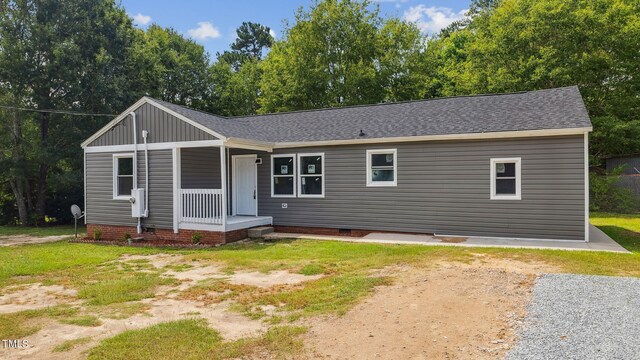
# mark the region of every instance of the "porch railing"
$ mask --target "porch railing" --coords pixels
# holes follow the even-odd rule
[[[222,224],[223,220],[223,213],[226,209],[223,205],[221,189],[180,189],[181,207],[181,216],[180,221],[184,223],[205,224]]]

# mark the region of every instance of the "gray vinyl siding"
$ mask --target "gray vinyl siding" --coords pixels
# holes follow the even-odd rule
[[[565,239],[584,239],[584,136],[487,140],[483,141],[441,141],[388,144],[276,149],[273,153],[325,152],[325,198],[271,198],[270,154],[261,154],[264,164],[258,166],[259,180],[259,215],[273,216],[274,225],[340,228],[483,236]],[[522,181],[522,200],[490,200],[490,158],[521,157]],[[366,187],[366,149],[397,148],[397,187]],[[282,209],[282,203],[288,203],[288,209]]]
[[[181,149],[181,185],[183,189],[221,189],[220,151],[218,147],[202,147],[200,148],[185,148]]]
[[[94,224],[133,226],[137,225],[137,219],[131,217],[131,210],[130,203],[125,200],[113,200],[113,153],[86,153],[86,165],[87,223]],[[173,184],[172,177],[173,173],[172,150],[151,150],[149,154],[149,170],[150,174],[149,183],[150,190],[149,195],[149,217],[143,220],[143,226],[162,228],[173,228]],[[145,175],[144,152],[138,152],[138,187],[145,187]]]
[[[170,142],[195,141],[206,140],[216,140],[216,137],[150,104],[144,104],[135,110],[137,121],[137,128],[139,135],[138,143],[142,143],[142,130],[146,130],[150,132],[147,140],[149,143]],[[132,118],[128,116],[111,129],[89,144],[88,146],[101,146],[133,144],[132,127]]]

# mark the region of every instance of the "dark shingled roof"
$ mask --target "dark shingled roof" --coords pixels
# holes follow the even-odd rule
[[[227,118],[206,113],[154,99],[158,103],[226,137],[262,141],[271,143],[321,141],[437,135],[466,134],[493,132],[578,128],[592,127],[587,112],[577,86],[506,94],[465,96],[425,100],[300,111],[241,117]],[[361,129],[366,136],[358,136]]]

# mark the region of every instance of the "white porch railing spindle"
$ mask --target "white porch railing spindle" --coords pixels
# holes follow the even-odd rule
[[[180,222],[184,223],[203,224],[223,224],[222,212],[224,207],[222,203],[222,189],[180,189],[180,197],[182,202],[180,210]]]

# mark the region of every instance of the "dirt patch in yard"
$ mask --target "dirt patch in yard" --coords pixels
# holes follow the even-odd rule
[[[100,325],[92,327],[62,324],[53,320],[44,323],[41,330],[27,337],[32,347],[4,353],[0,357],[8,359],[25,359],[36,358],[59,359],[80,359],[86,357],[85,352],[96,345],[102,340],[116,335],[124,331],[145,328],[159,323],[192,318],[206,320],[210,327],[218,331],[225,340],[235,340],[246,337],[258,336],[267,330],[269,325],[228,309],[232,302],[224,301],[215,303],[180,297],[180,293],[204,281],[217,279],[226,283],[263,289],[281,285],[291,285],[320,278],[322,275],[307,276],[283,271],[276,271],[268,273],[237,271],[232,274],[224,273],[218,264],[196,261],[186,261],[182,255],[157,254],[159,255],[126,255],[115,261],[118,266],[128,263],[150,263],[154,268],[164,270],[163,276],[179,279],[178,285],[162,286],[156,289],[155,297],[141,300],[145,310],[124,319],[116,319],[99,316]],[[61,286],[43,286],[39,283],[6,288],[0,298],[0,314],[63,304],[72,304],[82,308],[84,304],[75,297],[77,291],[65,289]],[[88,337],[92,339],[79,344],[69,351],[57,353],[51,351],[63,342]]]
[[[238,285],[248,285],[263,288],[267,288],[278,285],[295,285],[307,281],[316,280],[324,276],[322,275],[306,275],[291,273],[287,271],[273,271],[268,273],[252,272],[237,272],[230,276],[229,277],[229,282]]]
[[[3,293],[0,297],[0,314],[17,312],[25,310],[39,309],[47,307],[54,306],[64,303],[68,304],[76,299],[77,290],[67,289],[62,286],[58,285],[45,286],[36,282],[35,284],[11,286],[3,289]]]
[[[262,322],[250,319],[240,314],[227,311],[228,304],[219,304],[204,307],[198,302],[165,299],[157,300],[142,301],[151,306],[147,312],[135,315],[126,319],[101,319],[102,325],[94,327],[85,327],[52,322],[35,334],[28,336],[29,343],[34,345],[30,348],[8,351],[3,355],[3,359],[30,359],[34,358],[59,359],[81,359],[85,357],[84,352],[95,346],[102,340],[116,335],[124,331],[145,328],[162,322],[166,322],[189,318],[205,318],[211,327],[219,331],[226,340],[234,340],[244,337],[259,335],[267,329]],[[52,352],[53,348],[65,341],[83,338],[90,336],[91,340],[72,349],[61,353]]]
[[[42,243],[53,242],[73,237],[73,235],[60,235],[40,237],[28,235],[11,235],[9,236],[0,236],[0,246],[11,246],[18,245],[35,244]]]
[[[465,241],[469,238],[463,237],[435,237],[435,239],[439,240],[444,243],[458,243],[467,242]]]
[[[394,276],[396,284],[378,288],[375,294],[341,317],[310,320],[310,330],[306,337],[308,358],[353,359],[499,359],[515,343],[515,330],[526,314],[526,306],[530,300],[532,286],[537,275],[542,272],[556,270],[546,265],[499,259],[483,256],[469,264],[441,263],[431,269],[422,269],[405,266],[384,269],[380,274]]]

